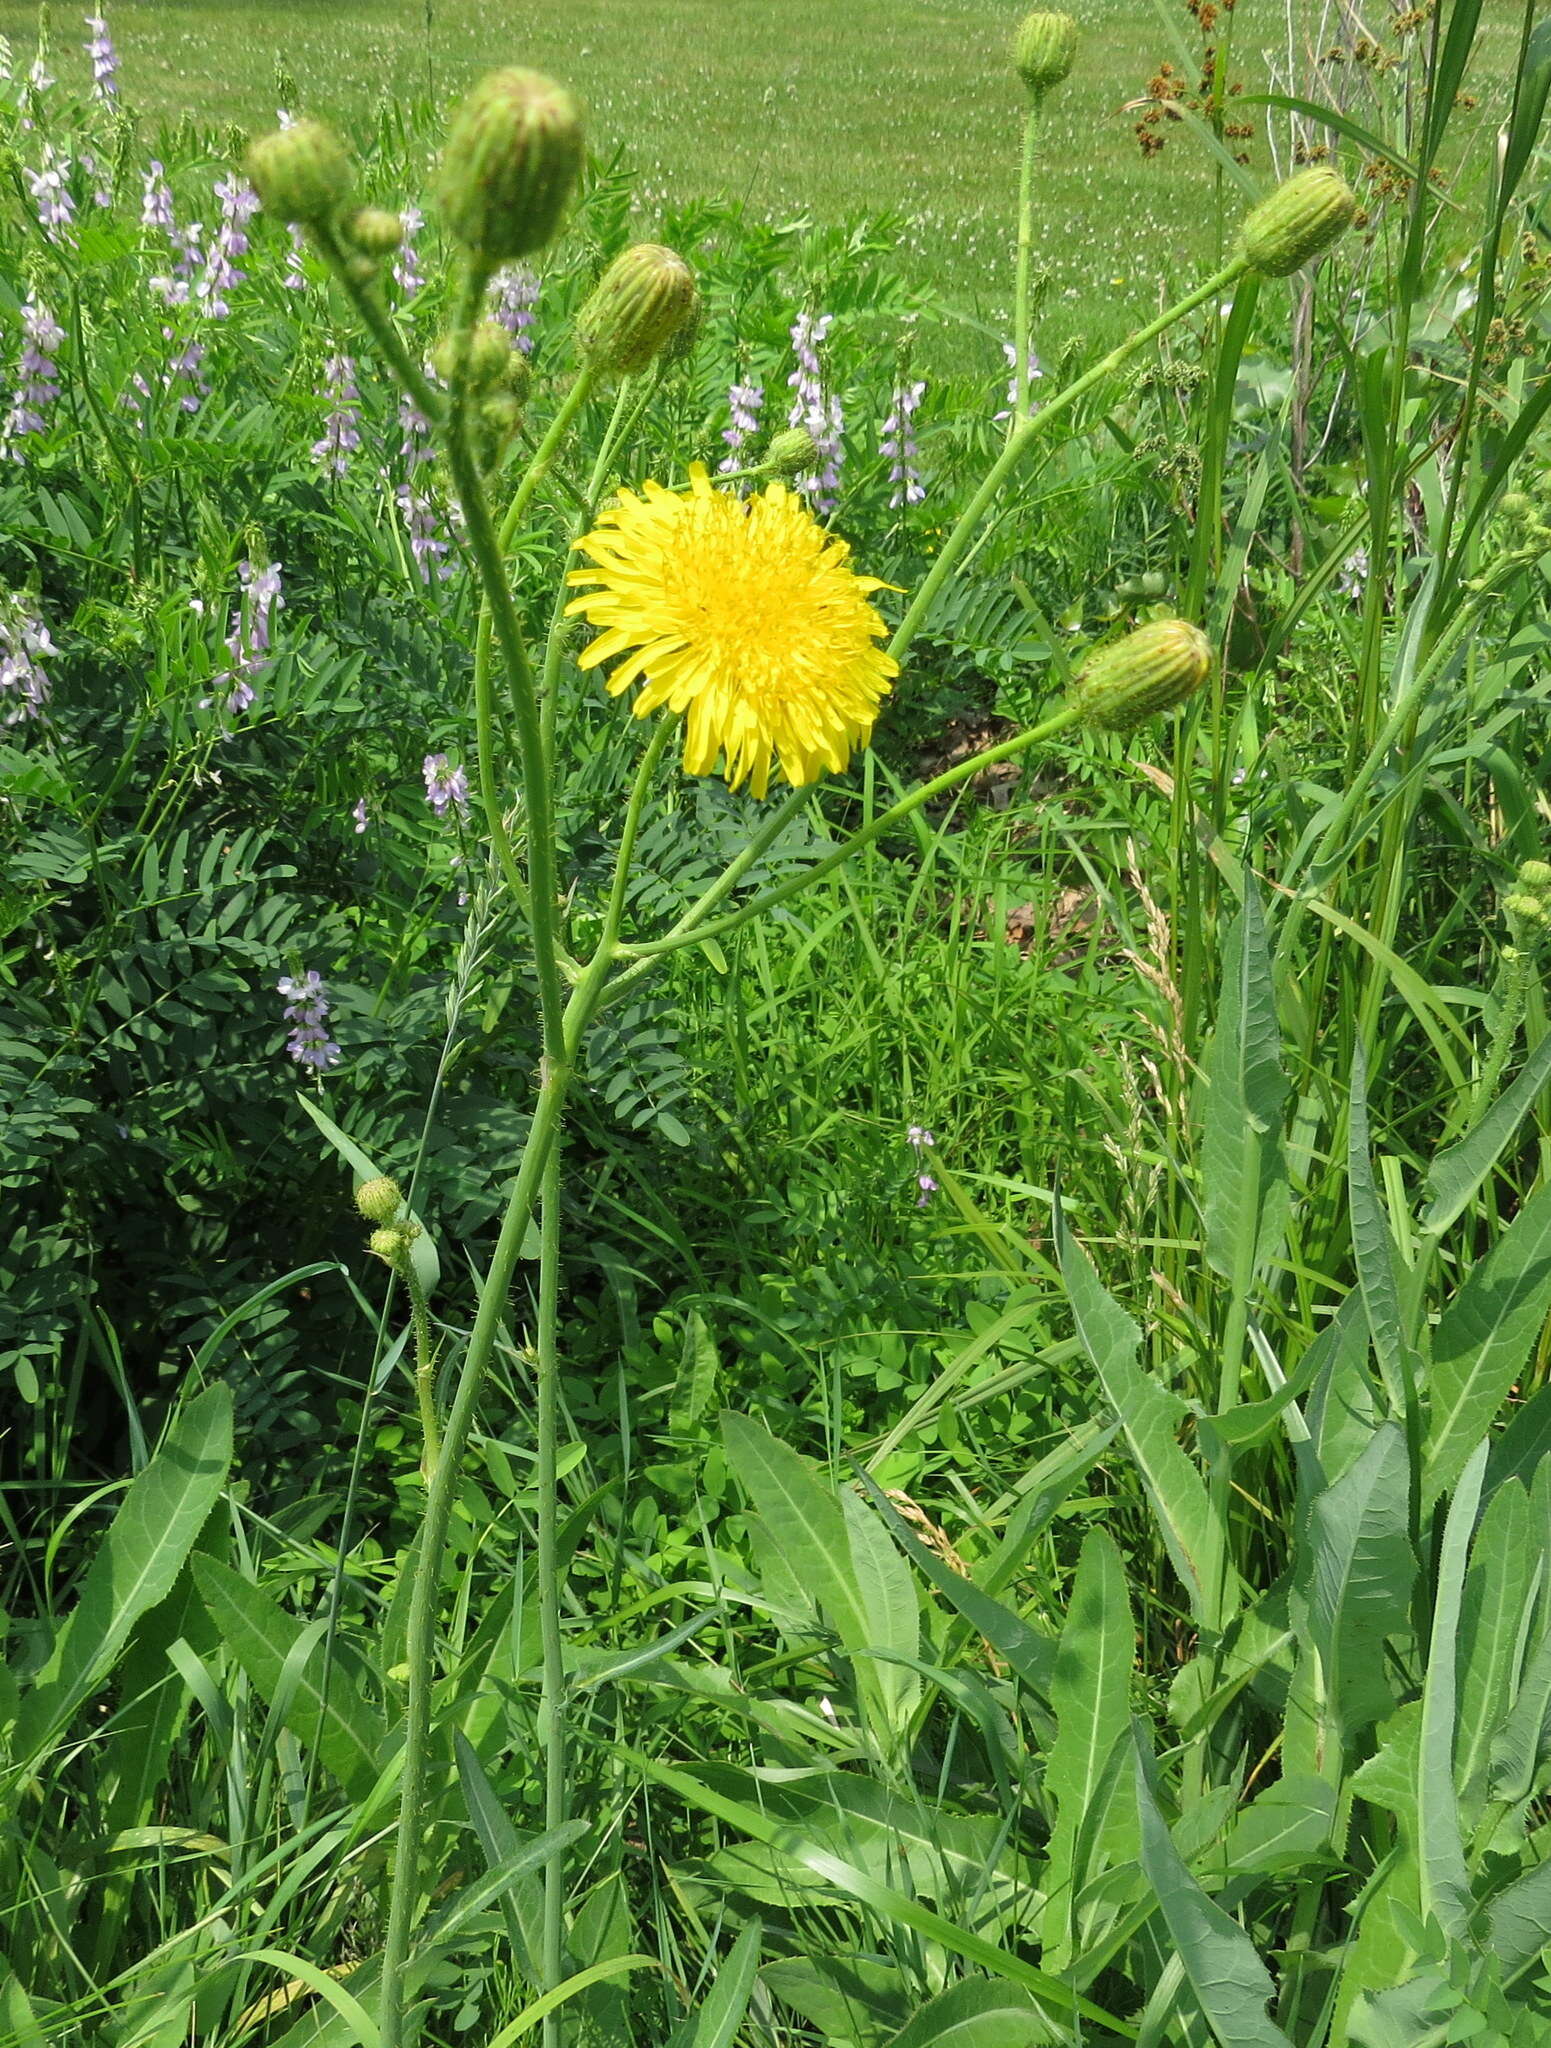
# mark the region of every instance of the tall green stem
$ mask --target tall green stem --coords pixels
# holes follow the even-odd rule
[[[542,1653],[540,1733],[544,1748],[544,1824],[547,1832],[559,1829],[567,1819],[566,1678],[561,1622],[561,1590],[558,1548],[558,1492],[559,1372],[558,1313],[561,1234],[561,1133],[558,1125],[543,1171],[540,1204],[541,1249],[538,1305],[536,1455],[538,1597]],[[540,1990],[553,1991],[565,1975],[566,1862],[563,1850],[549,1855],[544,1866]],[[542,2018],[542,2048],[558,2048],[560,2015],[553,2011]]]
[[[1041,103],[1038,96],[1033,98],[1025,120],[1020,180],[1014,314],[1014,396],[1008,430],[1009,437],[1017,433],[1029,417],[1028,399],[1030,356],[1030,277],[1032,246],[1033,172],[1037,123]]]
[[[1112,350],[1016,429],[953,528],[889,644],[889,652],[898,660],[911,644],[942,587],[957,566],[974,533],[1006,481],[1038,437],[1138,351],[1190,313],[1229,287],[1241,276],[1247,265],[1237,258]]]

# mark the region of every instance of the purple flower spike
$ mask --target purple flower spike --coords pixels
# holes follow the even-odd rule
[[[758,434],[764,398],[763,386],[751,383],[735,383],[729,387],[728,402],[731,424],[721,433],[729,451],[718,467],[720,473],[733,473],[745,467],[744,451],[751,439]]]
[[[460,819],[467,819],[469,805],[469,787],[466,772],[463,767],[450,768],[445,753],[425,756],[423,771],[427,800],[438,819],[445,819],[455,806]]]
[[[894,487],[890,497],[890,506],[896,509],[921,502],[926,495],[917,467],[918,449],[915,436],[914,417],[925,391],[924,381],[900,383],[895,386],[892,411],[883,424],[879,450],[890,463],[890,480]]]
[[[117,58],[105,16],[99,13],[84,16],[90,37],[86,47],[93,71],[92,95],[95,100],[111,106],[117,99]]]
[[[325,1072],[341,1060],[341,1048],[328,1036],[327,1021],[330,1007],[326,984],[314,969],[301,975],[282,977],[277,985],[279,992],[288,999],[281,1015],[293,1027],[287,1040],[287,1049],[293,1059],[317,1073]]]
[[[313,446],[312,453],[327,472],[337,477],[345,475],[349,467],[350,455],[362,445],[359,427],[360,403],[353,357],[337,353],[325,363],[326,390],[332,404],[323,435]]]
[[[790,331],[797,367],[787,380],[794,394],[787,425],[806,428],[815,442],[819,458],[817,471],[795,479],[795,489],[812,497],[819,512],[830,514],[837,504],[844,453],[843,443],[844,417],[839,397],[826,389],[819,350],[832,325],[832,315],[815,316],[805,312],[799,315]]]
[[[55,356],[65,337],[49,310],[30,298],[22,308],[23,344],[17,367],[16,387],[10,408],[0,426],[0,458],[23,460],[20,439],[47,431],[47,412],[59,395],[59,380]]]

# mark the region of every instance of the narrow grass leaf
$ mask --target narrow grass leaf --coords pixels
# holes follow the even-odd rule
[[[753,1919],[743,1928],[727,1957],[718,1966],[714,1988],[693,2019],[673,2036],[668,2048],[730,2048],[743,2022],[757,1978],[763,1932],[759,1919]]]

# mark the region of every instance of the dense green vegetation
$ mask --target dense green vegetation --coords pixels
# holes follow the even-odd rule
[[[261,210],[235,155],[264,127],[275,54],[238,7],[116,8],[120,70],[52,33],[45,85],[17,36],[0,207],[0,1385],[0,2044],[729,2048],[1370,2047],[1551,2042],[1551,1029],[1551,762],[1547,24],[1453,0],[1282,81],[1306,107],[1263,106],[1280,166],[1340,168],[1330,237],[1301,267],[1237,256],[1245,197],[1274,183],[1263,132],[1242,182],[1226,94],[1143,164],[1129,126],[1090,173],[1072,142],[1148,38],[1116,7],[1034,110],[1006,60],[1003,10],[924,8],[896,26],[897,97],[871,97],[866,24],[813,8],[791,124],[752,130],[721,80],[790,40],[771,10],[656,13],[514,20],[513,49],[589,92],[594,150],[563,232],[471,294],[468,218],[431,196],[449,97],[489,61],[462,6],[287,14],[280,90],[348,130],[358,186],[287,229],[280,177]],[[563,579],[586,532],[703,465],[752,502],[790,407],[825,440],[791,489],[844,540],[868,590],[901,673],[843,771],[759,799],[606,691]],[[638,373],[611,374],[586,307],[645,223],[691,266],[699,310]],[[1035,411],[1016,418],[1006,373],[1022,120],[1033,141]],[[1093,676],[1202,631],[1167,716],[1107,730]],[[921,207],[904,144],[977,137],[923,240],[862,206]],[[654,170],[622,115],[630,72],[651,70],[674,160]],[[718,498],[727,575],[694,585],[706,617],[733,602],[747,513]],[[218,20],[190,118],[157,74]],[[802,626],[787,584],[756,645]]]

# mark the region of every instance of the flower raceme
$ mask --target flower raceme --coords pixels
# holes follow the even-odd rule
[[[596,586],[568,606],[602,631],[580,657],[583,668],[617,660],[606,682],[611,695],[641,683],[632,710],[642,718],[663,707],[685,717],[684,769],[695,776],[712,773],[720,756],[729,786],[748,783],[756,799],[765,797],[775,767],[795,787],[845,768],[854,749],[866,742],[899,666],[875,643],[887,629],[868,598],[885,584],[848,567],[848,545],[823,530],[799,499],[777,481],[747,501],[712,487],[702,465],[694,465],[688,490],[676,493],[649,481],[640,496],[627,489],[577,546],[593,565],[570,573],[571,584]]]

